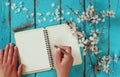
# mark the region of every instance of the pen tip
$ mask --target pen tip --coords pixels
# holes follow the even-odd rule
[[[58,46],[56,45],[53,46],[56,48],[58,48]]]

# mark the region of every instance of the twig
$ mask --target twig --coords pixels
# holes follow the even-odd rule
[[[92,61],[90,54],[89,52],[88,54],[89,60],[94,74],[94,77],[96,77],[95,70],[94,72],[95,69],[93,64]]]

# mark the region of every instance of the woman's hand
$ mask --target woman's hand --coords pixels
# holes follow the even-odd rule
[[[22,65],[19,65],[18,70],[17,67],[17,62],[18,52],[18,48],[12,44],[8,45],[7,45],[5,49],[5,52],[2,51],[4,50],[0,50],[0,77],[20,77],[22,72]]]
[[[70,70],[72,66],[73,62],[73,58],[71,54],[71,47],[65,46],[58,46],[58,50],[55,55],[54,60],[56,62],[54,62],[57,73],[58,77],[69,77]],[[69,54],[63,54],[62,50],[64,50]]]

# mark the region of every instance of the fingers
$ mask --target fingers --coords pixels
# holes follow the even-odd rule
[[[22,68],[22,64],[20,64],[18,68],[17,74],[18,76],[19,77],[21,76],[23,69]]]
[[[0,64],[3,63],[3,50],[0,50]]]
[[[69,46],[58,46],[58,48],[64,49],[67,53],[71,54],[71,47]]]
[[[14,64],[16,65],[17,63],[17,53],[18,49],[15,47],[14,46],[12,43],[8,45],[7,45],[5,49],[3,60],[3,63]]]
[[[11,64],[12,62],[13,55],[14,51],[14,46],[11,42],[8,53],[7,63]]]
[[[61,61],[62,56],[60,48],[59,47],[55,55],[54,56],[55,63],[60,63]]]
[[[5,49],[3,60],[3,63],[6,63],[7,61],[9,48],[9,45],[7,45]]]
[[[18,53],[18,49],[15,45],[14,50],[12,61],[12,64],[16,67],[13,69],[16,69],[17,65],[17,61]]]

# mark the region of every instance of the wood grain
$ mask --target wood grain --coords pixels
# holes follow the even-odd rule
[[[10,30],[11,27],[10,22],[11,22],[10,19],[10,8],[5,6],[5,2],[8,2],[10,0],[3,0],[5,1],[1,1],[0,4],[0,12],[1,10],[0,15],[0,49],[4,49],[7,44],[11,42],[10,37],[11,37]]]

